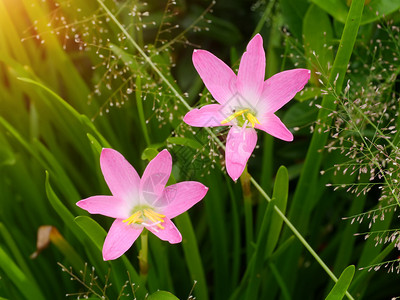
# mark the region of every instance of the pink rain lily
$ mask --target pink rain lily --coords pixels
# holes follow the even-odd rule
[[[171,173],[172,165],[172,159],[170,153],[166,150],[161,151],[147,166],[141,179],[136,171],[120,153],[112,149],[104,148],[100,157],[101,170],[111,192],[113,196],[93,196],[77,202],[78,206],[92,214],[101,214],[115,219],[108,233],[103,246],[103,260],[115,260],[127,251],[145,228],[161,239],[172,244],[182,242],[182,237],[179,231],[173,223],[171,219],[186,211],[202,199],[206,195],[208,188],[199,182],[191,181],[182,182],[165,187]]]
[[[194,66],[211,94],[219,104],[211,104],[198,109],[193,109],[185,115],[184,122],[192,126],[199,127],[232,126],[228,133],[225,154],[227,173],[235,181],[240,177],[256,145],[257,139],[256,129],[260,129],[277,138],[287,141],[293,141],[292,134],[274,113],[294,97],[296,93],[303,89],[310,78],[310,71],[306,69],[294,69],[281,72],[264,81],[265,77],[265,54],[261,35],[257,34],[249,43],[246,50],[241,59],[237,75],[221,60],[206,50],[195,50],[192,57]]]

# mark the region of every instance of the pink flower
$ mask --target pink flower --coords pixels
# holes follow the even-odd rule
[[[254,150],[257,140],[257,134],[254,128],[262,130],[277,138],[287,141],[293,141],[292,134],[274,113],[294,97],[296,93],[303,89],[310,77],[310,71],[306,69],[294,69],[281,72],[264,81],[265,75],[265,54],[261,35],[257,34],[249,43],[246,50],[242,57],[237,75],[221,60],[206,50],[195,50],[193,54],[193,63],[208,90],[219,104],[211,104],[198,109],[193,109],[185,115],[184,120],[189,125],[199,127],[232,126],[228,134],[225,155],[227,173],[235,181],[240,177],[250,156]]]
[[[182,241],[182,237],[176,226],[172,223],[171,219],[186,211],[199,201],[206,195],[208,188],[199,182],[191,181],[182,182],[165,187],[170,176],[172,165],[172,159],[170,153],[166,150],[161,151],[147,166],[141,179],[136,171],[120,153],[112,149],[104,148],[100,157],[101,170],[111,192],[113,196],[93,196],[77,202],[78,206],[92,214],[101,214],[109,217],[116,218],[109,231],[103,246],[103,260],[115,260],[127,251],[145,228],[161,239],[174,244]]]

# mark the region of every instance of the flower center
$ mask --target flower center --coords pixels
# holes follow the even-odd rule
[[[147,227],[150,226],[156,226],[160,228],[160,229],[164,229],[165,227],[160,224],[164,222],[165,215],[160,214],[156,212],[149,208],[144,208],[134,212],[131,216],[124,220],[122,221],[128,225],[135,224],[135,223],[143,225]],[[153,223],[150,223],[144,222],[148,220],[152,222]]]
[[[238,124],[240,127],[244,125],[246,122],[247,121],[251,123],[253,129],[255,126],[255,124],[260,124],[260,123],[256,117],[255,118],[254,113],[250,112],[250,109],[243,109],[235,112],[227,118],[225,120],[221,121],[221,124],[225,124],[237,118]]]

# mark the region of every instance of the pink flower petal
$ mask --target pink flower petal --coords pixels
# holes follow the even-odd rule
[[[146,204],[152,205],[161,195],[170,176],[172,167],[172,158],[169,152],[164,149],[152,160],[150,161],[145,170],[140,182],[140,188],[142,199]]]
[[[303,69],[292,69],[294,70],[289,70],[278,73],[267,79],[264,83],[262,94],[260,99],[256,106],[258,111],[262,114],[265,113],[274,113],[289,101],[295,96],[297,92],[301,91],[310,78],[311,70]]]
[[[165,188],[163,194],[154,205],[157,207],[166,207],[161,210],[162,214],[171,219],[177,216],[191,208],[194,205],[204,198],[209,188],[198,182],[192,181],[186,181],[175,184],[169,186]]]
[[[228,66],[221,60],[208,51],[202,50],[194,50],[192,58],[194,66],[199,74],[205,85],[216,101],[223,104],[230,99],[236,94],[236,76],[232,69]]]
[[[112,194],[116,197],[123,200],[132,205],[132,200],[138,198],[138,193],[140,181],[140,178],[136,171],[126,159],[118,152],[112,149],[104,148],[101,153],[100,160],[101,169],[106,182]]]
[[[103,246],[103,259],[106,261],[115,259],[119,257],[125,253],[129,249],[140,234],[144,228],[141,226],[136,226],[128,225],[122,222],[122,219],[116,219],[113,223],[108,233]]]
[[[237,77],[237,88],[239,93],[249,102],[255,104],[260,97],[262,92],[265,75],[265,53],[263,47],[263,41],[261,35],[257,34],[248,44],[246,50],[241,59]]]
[[[164,222],[160,224],[164,227],[164,229],[160,229],[159,227],[155,225],[151,226],[147,226],[146,228],[159,238],[162,240],[167,241],[172,244],[180,243],[182,241],[182,237],[181,234],[174,224],[170,219],[166,218],[164,218]]]
[[[128,218],[131,207],[123,200],[114,196],[94,196],[81,200],[75,204],[76,205],[92,214],[99,214],[110,217],[115,218],[124,218],[122,219]]]
[[[293,141],[293,135],[282,122],[276,115],[272,114],[269,114],[260,119],[261,124],[256,124],[255,128],[262,130],[275,137],[281,139],[285,141]]]
[[[235,181],[239,178],[243,171],[249,158],[251,155],[256,145],[257,141],[257,133],[253,128],[249,128],[233,126],[230,130],[227,138],[225,158],[226,162],[226,168],[228,173],[231,178]]]
[[[210,104],[203,107],[199,109],[193,109],[186,114],[183,120],[186,123],[191,126],[200,127],[207,127],[224,126],[220,123],[228,117],[222,112],[222,106],[218,104]],[[228,124],[223,124],[226,125]]]

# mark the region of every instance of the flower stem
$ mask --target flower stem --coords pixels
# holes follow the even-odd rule
[[[140,275],[143,278],[144,282],[147,277],[148,271],[148,231],[144,230],[141,235],[141,249],[138,256],[139,261]]]
[[[274,205],[274,209],[276,212],[282,219],[289,228],[298,239],[320,265],[336,284],[338,280],[337,278],[334,274],[319,256],[308,243],[303,237],[302,235],[290,221],[286,217],[276,205]],[[270,203],[271,199],[257,182],[254,178],[249,175],[250,176],[250,180],[263,197]],[[353,300],[354,299],[348,291],[346,291],[346,295],[349,299]]]
[[[253,223],[252,202],[250,180],[251,177],[247,170],[247,164],[240,178],[242,188],[244,204],[245,222],[246,244],[246,257],[247,263],[249,262],[253,252],[252,246],[253,240]]]

